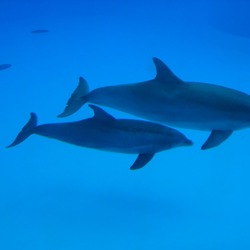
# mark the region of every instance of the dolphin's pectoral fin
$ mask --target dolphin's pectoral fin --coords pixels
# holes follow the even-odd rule
[[[202,150],[209,149],[215,147],[219,145],[227,139],[233,132],[232,130],[212,130],[212,131],[206,142],[205,142],[201,148]]]
[[[155,153],[147,153],[143,154],[139,154],[137,158],[133,164],[130,168],[130,170],[134,170],[139,169],[143,167],[153,158],[154,154]]]
[[[69,100],[68,101],[63,113],[57,116],[60,117],[65,117],[70,115],[74,113],[81,108],[81,106],[87,101],[83,98],[88,94],[89,90],[89,88],[87,83],[85,79],[82,76],[81,78],[80,76],[78,85],[77,87],[72,94]]]

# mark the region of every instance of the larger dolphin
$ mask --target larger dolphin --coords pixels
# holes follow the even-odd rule
[[[37,126],[37,117],[35,113],[31,113],[31,118],[18,135],[12,144],[7,147],[12,147],[17,145],[23,141],[32,134],[36,134],[55,139],[72,144],[83,147],[93,148],[103,150],[123,153],[138,154],[138,157],[130,169],[139,169],[146,165],[153,157],[157,153],[161,151],[180,146],[189,146],[193,143],[182,134],[176,130],[155,123],[137,120],[121,119],[116,119],[97,106],[90,105],[95,114],[94,117],[76,122],[47,124]]]
[[[180,79],[159,59],[153,58],[157,73],[155,78],[152,80],[131,84],[125,84],[98,88],[88,93],[88,86],[86,81],[81,76],[78,86],[70,98],[64,111],[59,117],[68,116],[75,112],[84,104],[88,102],[106,106],[113,108],[150,120],[172,125],[173,126],[186,128],[211,131],[210,135],[201,148],[206,149],[214,147],[220,144],[224,141],[232,134],[234,130],[242,129],[250,126],[250,97],[249,95],[236,90],[212,84],[192,82],[187,82]]]

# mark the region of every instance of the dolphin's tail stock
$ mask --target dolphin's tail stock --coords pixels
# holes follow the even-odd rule
[[[64,110],[58,117],[65,117],[70,115],[74,113],[81,108],[81,106],[85,104],[87,102],[86,97],[89,92],[89,89],[88,84],[84,78],[80,76],[78,85],[77,87],[73,93],[68,101],[65,109]]]
[[[33,134],[34,129],[37,125],[37,115],[35,113],[31,113],[30,116],[31,116],[30,119],[27,123],[19,133],[13,143],[6,147],[9,148],[15,146],[21,143],[22,142],[32,134]]]

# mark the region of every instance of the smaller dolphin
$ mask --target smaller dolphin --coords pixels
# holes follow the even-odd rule
[[[89,105],[94,110],[94,116],[91,118],[75,122],[47,124],[37,126],[37,117],[35,113],[31,113],[31,117],[27,124],[25,125],[12,144],[10,144],[7,148],[15,146],[23,141],[32,134],[36,134],[55,139],[72,144],[83,147],[93,148],[101,150],[124,153],[135,154],[139,154],[136,160],[130,168],[132,170],[141,168],[147,164],[153,157],[157,153],[161,151],[180,146],[191,146],[193,143],[177,130],[168,127],[153,123],[139,120],[120,119],[116,119],[112,116],[97,106]]]

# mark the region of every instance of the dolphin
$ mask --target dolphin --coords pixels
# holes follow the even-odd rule
[[[4,70],[9,68],[13,65],[9,64],[0,64],[0,70]]]
[[[36,134],[79,146],[84,147],[108,151],[132,154],[138,154],[137,158],[130,169],[132,170],[141,168],[147,164],[153,157],[158,152],[180,146],[189,146],[193,143],[181,133],[174,129],[158,124],[146,121],[123,119],[117,119],[112,116],[99,107],[92,105],[88,105],[94,110],[94,116],[91,118],[75,122],[62,123],[46,124],[37,126],[37,117],[35,113],[31,113],[31,117],[27,124],[25,125],[12,144],[10,144],[7,148],[15,146],[23,141],[32,134]]]
[[[246,128],[250,126],[250,96],[242,92],[218,85],[205,83],[183,81],[177,76],[159,59],[154,57],[153,59],[157,73],[154,79],[138,83],[117,85],[97,88],[90,92],[86,80],[80,76],[79,84],[69,100],[64,111],[59,117],[64,117],[72,114],[82,107],[81,106],[88,102],[113,108],[149,120],[177,127],[199,130],[205,130],[211,132],[206,142],[202,145],[201,149],[208,149],[219,145],[223,142],[236,130]]]

